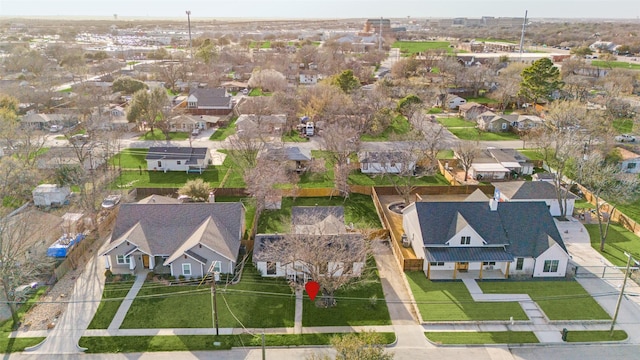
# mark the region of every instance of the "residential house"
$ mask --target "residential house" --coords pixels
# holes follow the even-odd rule
[[[403,228],[417,257],[424,260],[423,269],[429,279],[454,279],[462,276],[477,278],[505,278],[510,276],[563,277],[566,273],[569,256],[559,232],[544,202],[499,202],[493,199],[487,202],[414,202],[403,210]]]
[[[176,171],[197,172],[201,174],[211,164],[211,157],[208,148],[197,147],[150,147],[146,157],[148,171]]]
[[[491,111],[487,111],[477,116],[476,120],[478,128],[485,131],[494,132],[506,132],[510,130],[511,121],[506,118],[502,115],[499,115]]]
[[[305,85],[313,85],[317,84],[319,79],[319,75],[317,70],[302,70],[300,71],[299,72],[299,83]]]
[[[225,88],[227,92],[231,93],[232,92],[238,92],[249,87],[247,82],[235,81],[228,81],[222,83],[221,86]]]
[[[479,104],[475,102],[469,102],[461,105],[460,104],[458,108],[460,116],[466,120],[473,121],[477,118],[477,116],[485,112],[490,111],[490,108],[484,105]]]
[[[469,178],[485,181],[496,180],[505,180],[518,177],[524,175],[531,175],[533,172],[533,163],[525,156],[513,149],[506,149],[488,148],[479,152],[477,156],[474,158],[468,173]],[[454,152],[454,157],[459,155]]]
[[[180,200],[175,198],[154,194],[151,195],[146,197],[142,199],[137,202],[139,204],[179,204],[184,203]]]
[[[436,105],[445,109],[457,109],[461,105],[466,104],[466,100],[460,96],[449,94],[444,94],[440,96],[436,99],[435,107]]]
[[[158,273],[168,273],[176,277],[181,276],[192,278],[204,276],[211,272],[222,274],[233,274],[237,263],[241,240],[244,234],[245,210],[241,202],[235,203],[196,203],[174,204],[151,203],[143,204],[121,204],[107,248],[101,255],[105,257],[105,267],[115,273],[135,273],[139,270],[148,269]]]
[[[182,103],[179,107],[186,107],[186,112],[193,115],[228,115],[233,110],[233,104],[232,97],[227,92],[225,88],[197,88],[191,90],[186,100],[186,104]]]
[[[378,174],[389,173],[396,174],[415,170],[417,159],[413,154],[403,151],[365,151],[358,154],[358,159],[360,163],[360,168],[362,173],[373,174]],[[408,166],[408,170],[404,168]]]
[[[206,115],[195,115],[183,114],[172,117],[169,121],[170,131],[175,132],[191,132],[195,130],[204,130],[208,128],[211,128],[216,126],[220,120],[220,117],[216,116]]]
[[[285,168],[289,170],[298,172],[299,173],[305,171],[309,168],[313,158],[310,149],[294,146],[290,147],[286,147],[266,149],[263,154],[260,155],[272,161],[277,161],[285,164]]]
[[[494,159],[506,168],[510,170],[512,176],[516,174],[519,176],[526,175],[533,175],[534,165],[529,158],[514,149],[487,148],[486,152]]]
[[[504,115],[503,117],[508,120],[511,121],[510,126],[515,132],[523,132],[540,127],[544,125],[544,120],[537,116],[533,115],[511,114],[509,115]]]
[[[343,247],[347,253],[351,249],[355,252],[358,246],[362,246],[364,240],[361,234],[348,232],[344,222],[344,208],[340,206],[312,206],[308,207],[292,207],[292,233],[304,237],[307,242],[321,241]],[[278,234],[258,234],[255,238],[253,262],[264,277],[286,277],[292,281],[300,281],[304,282],[308,280],[306,268],[313,265],[301,260],[291,258],[285,249],[275,252],[267,250],[273,242],[283,241],[286,235]],[[332,276],[342,276],[346,270],[349,276],[359,277],[364,269],[365,259],[351,258],[347,261],[329,261],[325,264],[319,264],[326,267],[326,273]]]
[[[515,202],[543,201],[549,210],[549,213],[553,216],[561,216],[560,204],[557,197],[556,187],[553,183],[545,181],[513,181],[509,182],[492,183],[496,190],[496,196],[500,201]],[[562,193],[567,196],[566,203],[562,200],[562,206],[566,209],[565,213],[570,217],[574,212],[575,200],[579,197],[569,192],[568,194],[565,189],[561,189]]]
[[[88,142],[83,144],[76,143],[78,147],[64,146],[55,146],[50,148],[47,152],[40,155],[36,160],[36,167],[39,169],[56,169],[64,166],[73,165],[78,165],[82,167],[86,170],[91,170],[96,169],[106,162],[105,152],[99,149],[91,149],[92,143]],[[81,155],[82,163],[78,155],[79,152]]]
[[[101,130],[118,130],[131,131],[137,124],[128,121],[126,110],[123,106],[116,104],[112,104],[101,113],[94,112],[87,121],[89,123],[96,129]]]
[[[623,172],[630,173],[640,173],[640,155],[621,147],[616,147],[616,149],[619,153],[621,157],[620,165]]]
[[[39,113],[32,113],[25,115],[20,119],[20,123],[23,128],[28,128],[38,130],[45,130],[49,129],[53,125],[62,125],[65,127],[76,125],[78,122],[78,116],[75,114],[67,114],[53,113],[49,114]]]
[[[287,118],[285,114],[267,115],[243,114],[237,118],[235,125],[236,125],[237,134],[247,137],[276,136],[280,137],[285,126],[286,126]]]

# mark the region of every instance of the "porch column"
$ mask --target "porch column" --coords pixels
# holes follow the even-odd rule
[[[430,262],[427,262],[428,269],[427,270],[427,278],[430,279],[430,273],[431,267]]]
[[[105,263],[105,267],[106,269],[110,269],[111,268],[110,263],[110,256],[108,255],[104,255]]]
[[[479,274],[479,279],[482,279],[483,267],[482,262],[481,264]]]
[[[507,262],[506,270],[505,274],[505,278],[508,278],[509,276],[510,262]]]
[[[155,257],[153,256],[149,256],[149,269],[153,270],[155,267]]]
[[[456,279],[456,276],[458,264],[457,262],[455,263],[454,264],[453,279]]]
[[[135,270],[136,266],[136,257],[132,255],[129,255],[129,259],[130,261],[129,266],[130,270]]]

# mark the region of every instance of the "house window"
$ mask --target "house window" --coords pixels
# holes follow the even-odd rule
[[[444,266],[445,263],[443,262],[430,262],[430,266]]]
[[[502,123],[502,128],[503,130],[507,129],[507,125],[509,124],[506,123]]]
[[[495,266],[496,264],[496,262],[492,261],[488,262],[483,262],[483,265]]]
[[[637,165],[637,163],[628,163],[627,165],[627,169],[635,169]]]
[[[162,162],[161,161],[157,161],[157,165],[158,167],[162,167]]]
[[[462,236],[461,239],[461,244],[464,245],[469,245],[471,240],[470,236]]]
[[[192,275],[191,268],[191,264],[187,263],[183,264],[182,265],[182,272],[184,276],[190,276]]]
[[[177,165],[181,165],[181,160],[177,160],[176,164],[177,162]]]
[[[548,273],[553,272],[557,272],[559,263],[559,260],[545,260],[543,270],[543,272]]]
[[[197,102],[190,102],[192,101],[188,102],[188,107],[191,108],[197,108]]]
[[[516,270],[523,270],[524,258],[517,258],[516,263]]]
[[[126,264],[130,264],[130,258],[129,256],[121,255],[117,255],[116,260],[118,265],[119,264],[121,265]]]
[[[214,261],[213,264],[213,272],[216,273],[220,273],[221,271],[221,262],[219,261]]]
[[[276,262],[267,262],[267,275],[276,275],[277,271]]]

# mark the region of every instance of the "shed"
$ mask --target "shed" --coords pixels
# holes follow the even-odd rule
[[[71,192],[68,186],[61,187],[55,184],[41,184],[34,189],[32,193],[33,197],[34,204],[37,206],[45,206],[60,205],[64,204]]]

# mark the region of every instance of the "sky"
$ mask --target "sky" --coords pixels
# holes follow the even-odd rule
[[[483,16],[506,17],[523,17],[525,10],[529,11],[529,18],[597,18],[638,19],[640,15],[640,2],[636,0],[505,0],[501,1],[461,0],[389,0],[385,1],[375,0],[0,0],[0,17],[23,16],[96,17],[112,18],[115,13],[120,18],[175,18],[186,17],[185,11],[190,9],[192,19],[233,18],[365,18],[373,17],[398,18],[425,18],[458,17],[479,18]]]

